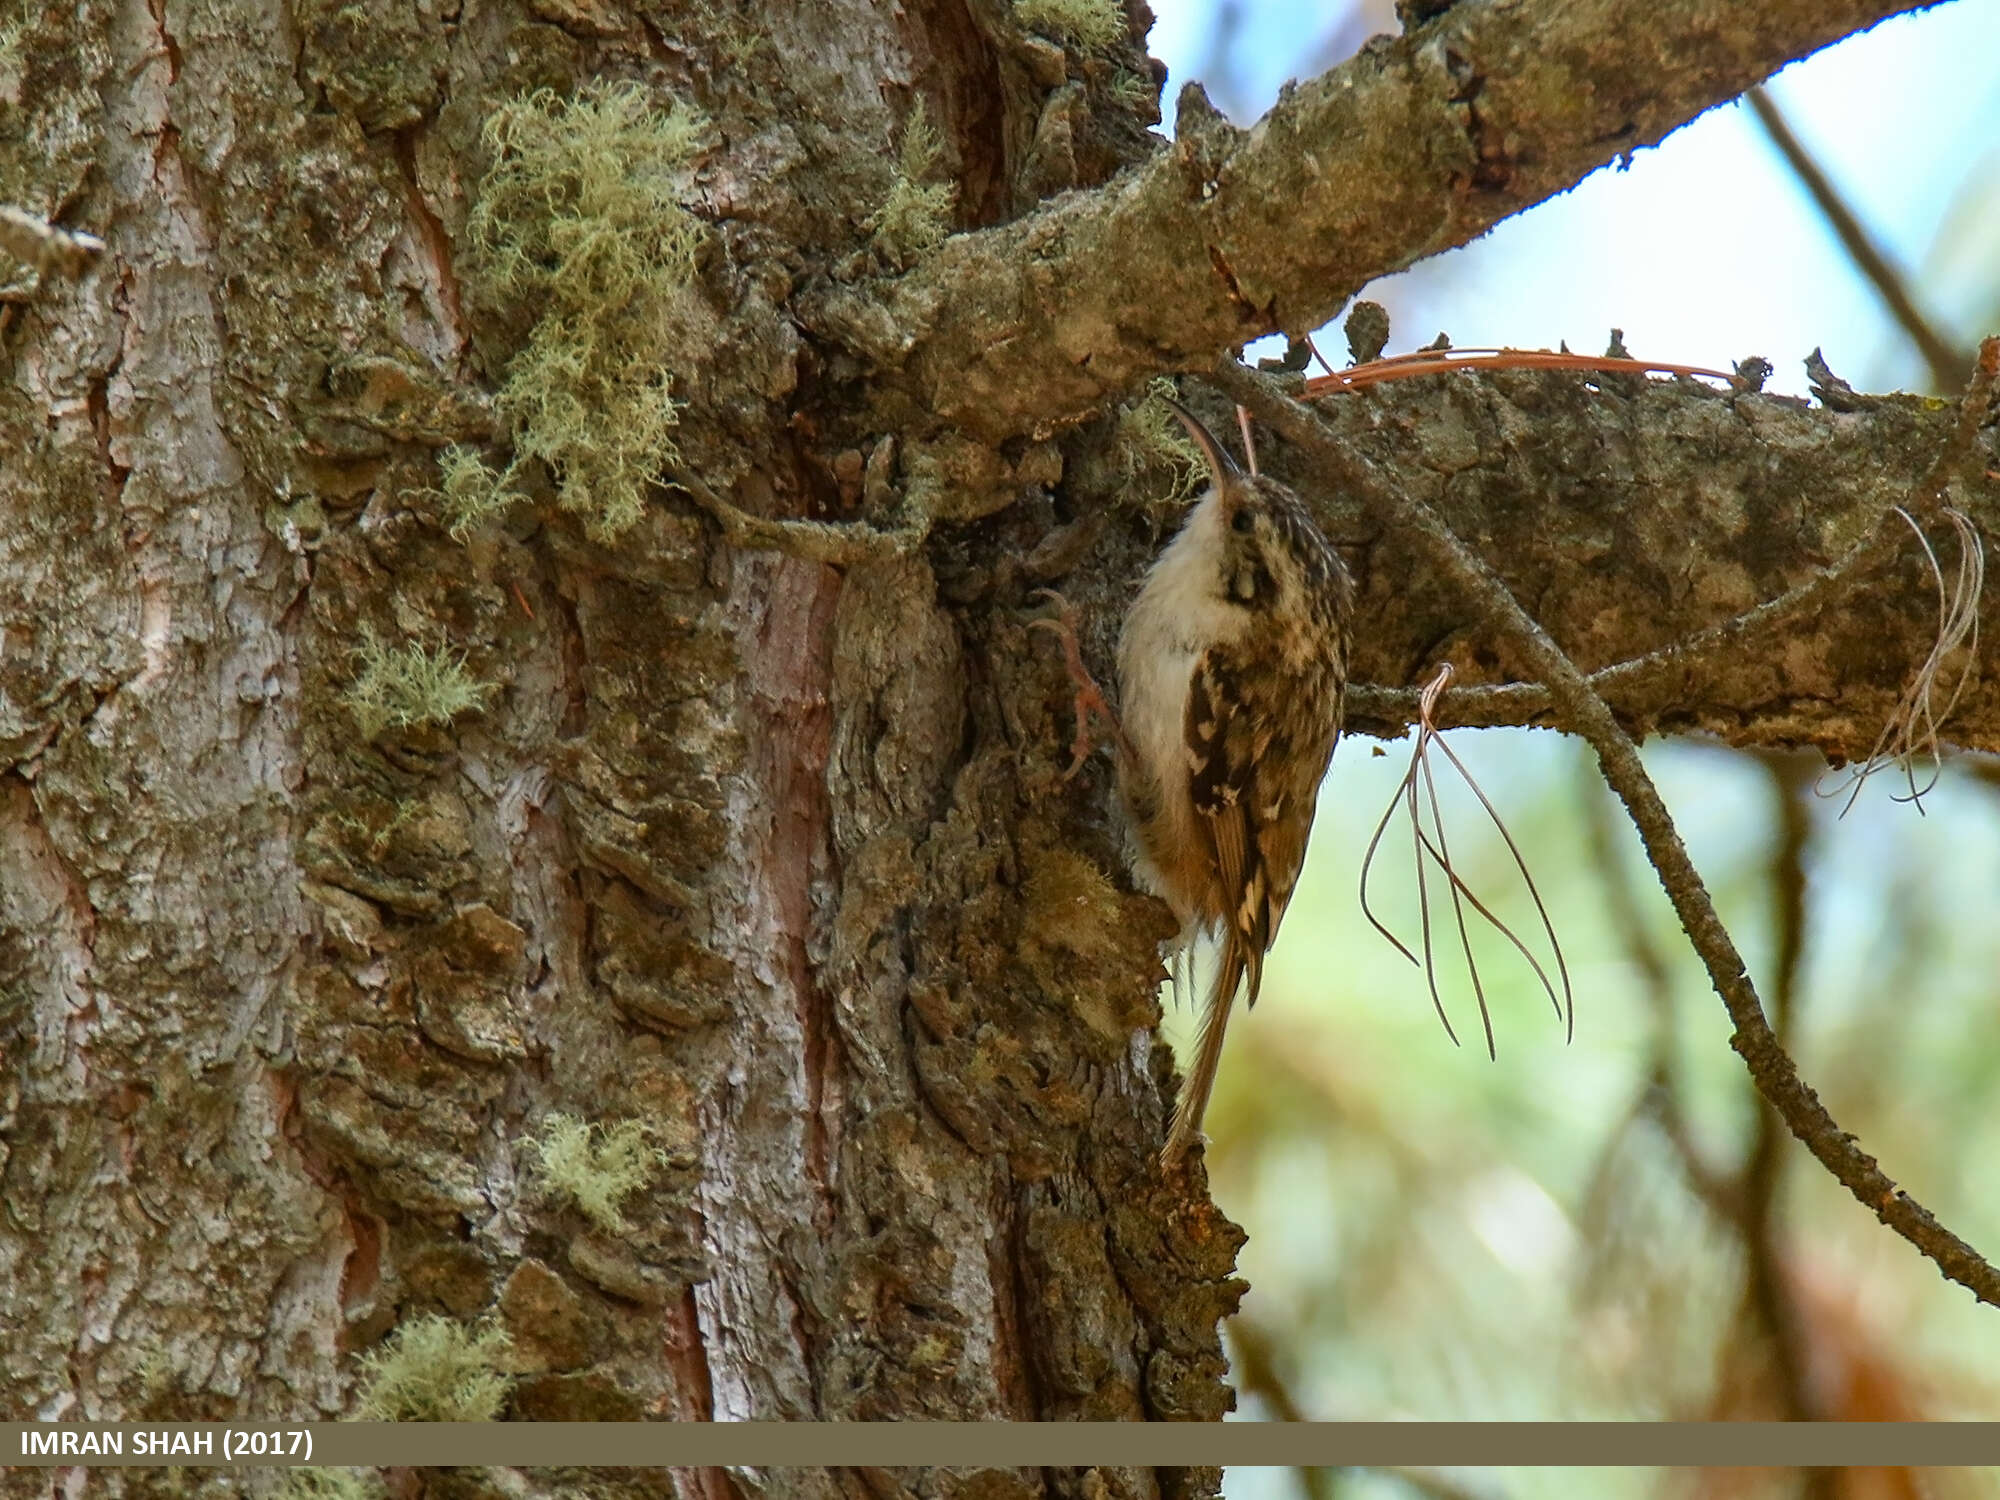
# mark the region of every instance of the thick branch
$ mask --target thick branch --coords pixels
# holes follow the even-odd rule
[[[1406,37],[1379,38],[1347,63],[1287,93],[1246,133],[1219,119],[1196,91],[1183,96],[1179,136],[1171,149],[1099,190],[1066,196],[1021,221],[952,240],[891,292],[890,318],[843,317],[850,341],[872,325],[867,354],[912,376],[924,410],[990,440],[1075,420],[1150,371],[1205,366],[1216,352],[1270,331],[1310,331],[1371,279],[1465,242],[1756,84],[1780,67],[1891,15],[1924,7],[1905,0],[1668,0],[1636,8],[1622,0],[1462,0]]]
[[[1865,1206],[1981,1300],[2000,1307],[2000,1273],[1892,1181],[1827,1112],[1770,1029],[1743,959],[1723,925],[1633,742],[1579,669],[1510,593],[1490,567],[1460,540],[1435,512],[1346,451],[1309,410],[1274,393],[1266,382],[1231,364],[1217,374],[1226,391],[1342,477],[1386,523],[1419,539],[1438,571],[1476,602],[1488,625],[1547,687],[1564,725],[1591,743],[1607,781],[1625,804],[1660,880],[1734,1024],[1732,1045],[1743,1058],[1758,1088],[1817,1159]],[[2000,340],[1988,343],[1958,430],[1961,453],[1986,415],[2000,354]]]
[[[1320,400],[1316,408],[1346,454],[1388,474],[1476,546],[1635,734],[1701,730],[1740,744],[1816,745],[1837,757],[1864,758],[1937,632],[1936,598],[1915,539],[1891,507],[1932,515],[1931,470],[1955,423],[1952,408],[1927,398],[1843,396],[1839,412],[1791,398],[1711,392],[1688,382],[1589,382],[1575,375],[1448,375]],[[1349,714],[1361,732],[1398,730],[1415,710],[1410,685],[1450,656],[1463,684],[1444,700],[1443,723],[1473,725],[1549,723],[1553,700],[1541,684],[1479,688],[1506,676],[1476,613],[1409,532],[1384,525],[1336,469],[1269,437],[1259,439],[1266,465],[1314,501],[1358,575],[1366,634],[1356,647],[1354,692]],[[2000,680],[1987,673],[1956,706],[1945,732],[1965,747],[2000,750]],[[1997,464],[1991,452],[1959,470],[1950,498],[1991,537],[2000,536],[2000,484],[1984,477]],[[2000,616],[1988,600],[1987,639],[2000,639]],[[1933,527],[1948,567],[1955,561],[1943,527]]]

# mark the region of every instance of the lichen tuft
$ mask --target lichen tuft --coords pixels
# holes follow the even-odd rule
[[[316,1467],[298,1466],[287,1469],[275,1492],[279,1500],[370,1500],[381,1493],[381,1488],[368,1471],[351,1467]]]
[[[1208,473],[1204,457],[1165,401],[1179,394],[1172,379],[1162,376],[1149,383],[1146,394],[1123,409],[1117,421],[1116,447],[1128,497],[1141,498],[1150,503],[1176,502],[1194,495],[1201,487]],[[1151,480],[1162,473],[1171,478],[1164,493]]]
[[[1147,120],[1157,120],[1159,116],[1159,85],[1151,76],[1129,68],[1120,68],[1112,76],[1106,87],[1106,97],[1118,108]]]
[[[932,249],[949,235],[958,192],[955,184],[937,180],[943,168],[943,141],[928,119],[924,102],[919,98],[905,122],[897,169],[883,204],[868,221],[876,248],[899,264],[906,264]]]
[[[388,727],[406,728],[422,724],[448,724],[456,715],[482,706],[496,686],[478,681],[467,669],[464,653],[444,647],[434,649],[414,640],[399,646],[385,643],[371,626],[364,625],[354,653],[358,671],[341,698],[369,739]]]
[[[595,1226],[617,1234],[630,1229],[618,1206],[622,1200],[645,1186],[664,1159],[664,1153],[652,1144],[643,1123],[627,1120],[608,1130],[560,1113],[549,1115],[539,1135],[528,1143],[537,1160],[542,1181],[549,1194],[571,1200]]]
[[[1016,0],[1014,11],[1017,20],[1030,29],[1059,37],[1087,48],[1101,49],[1110,47],[1130,34],[1121,5],[1114,0]]]
[[[474,1333],[449,1318],[432,1315],[400,1327],[383,1350],[364,1359],[364,1385],[357,1404],[361,1419],[381,1421],[482,1422],[495,1420],[508,1397],[512,1381],[499,1367],[512,1348],[510,1336],[500,1327],[488,1327]]]
[[[468,224],[468,271],[485,295],[538,313],[528,339],[509,365],[497,403],[512,432],[516,458],[495,486],[508,490],[520,464],[539,460],[556,476],[561,507],[580,514],[593,537],[611,540],[639,519],[647,481],[678,454],[672,437],[682,409],[669,393],[680,302],[694,282],[708,227],[681,204],[685,167],[703,144],[707,127],[701,116],[680,102],[661,112],[637,84],[596,84],[567,100],[545,89],[503,105],[487,121],[483,138],[493,157]]]
[[[490,466],[474,449],[452,444],[439,454],[440,483],[432,493],[437,497],[452,538],[464,544],[486,522],[503,514],[522,496],[506,484],[504,475]]]
[[[22,39],[29,27],[25,17],[16,16],[0,21],[0,112],[19,102],[20,76],[23,59]]]

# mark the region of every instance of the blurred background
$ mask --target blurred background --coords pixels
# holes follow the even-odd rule
[[[1480,950],[1499,1058],[1487,1059],[1470,983],[1441,931],[1440,991],[1463,1046],[1445,1036],[1421,973],[1367,925],[1356,897],[1362,855],[1408,764],[1410,743],[1345,742],[1323,793],[1311,854],[1253,1022],[1236,1026],[1207,1126],[1214,1197],[1250,1234],[1239,1265],[1253,1288],[1227,1331],[1242,1417],[1335,1420],[2000,1418],[2000,1323],[1852,1200],[1762,1109],[1728,1041],[1730,1026],[1583,746],[1543,731],[1455,731],[1448,739],[1509,822],[1557,924],[1576,992],[1572,1043],[1528,967],[1490,940]],[[1479,241],[1366,290],[1391,312],[1391,354],[1430,342],[1601,351],[1616,326],[1635,356],[1718,367],[1760,353],[1778,368],[1769,389],[1802,395],[1812,349],[1860,390],[1947,390],[1981,334],[2000,329],[2000,9],[1961,0],[1887,24],[1781,73],[1762,107],[1728,105]],[[1648,745],[1646,757],[1804,1075],[1888,1172],[1992,1259],[2000,1244],[2000,771],[1972,757],[1951,763],[1919,809],[1891,774],[1869,781],[1850,810],[1815,755],[1754,755],[1679,739]],[[1233,1497],[1763,1496],[2000,1496],[2000,1481],[1979,1471],[1241,1470],[1226,1479]],[[1192,78],[1239,124],[1261,115],[1287,78],[1317,75],[1396,23],[1387,0],[1155,0],[1151,48],[1172,70],[1163,107]],[[1471,796],[1442,787],[1453,855],[1467,881],[1533,941],[1539,925],[1509,853]],[[1377,915],[1415,947],[1417,900],[1408,822],[1398,820],[1375,863],[1370,896]],[[1192,1029],[1186,1007],[1169,1021],[1177,1043]]]

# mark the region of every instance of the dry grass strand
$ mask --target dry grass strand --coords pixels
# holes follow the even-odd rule
[[[1521,954],[1548,995],[1571,1040],[1574,1034],[1574,996],[1566,962],[1551,918],[1523,854],[1494,805],[1436,727],[1435,711],[1455,672],[1445,662],[1421,693],[1416,737],[1408,768],[1370,840],[1361,870],[1360,897],[1363,915],[1383,937],[1424,973],[1434,1007],[1452,1043],[1459,1043],[1438,987],[1427,865],[1433,865],[1446,879],[1454,923],[1478,1004],[1489,1057],[1498,1056],[1483,980],[1472,947],[1465,909],[1467,905]],[[1509,923],[1498,917],[1458,874],[1451,860],[1430,750],[1437,747],[1498,829],[1533,901],[1553,955],[1555,980]],[[1377,851],[1399,806],[1408,808],[1417,876],[1421,958],[1378,918],[1368,902],[1368,883]],[[1431,831],[1425,831],[1425,804]]]
[[[1892,766],[1902,771],[1908,789],[1893,800],[1912,803],[1923,814],[1922,799],[1934,789],[1941,771],[1943,754],[1939,730],[1958,703],[1978,664],[1979,610],[1983,593],[1985,562],[1983,538],[1976,525],[1958,508],[1945,504],[1940,511],[1952,527],[1959,548],[1956,575],[1949,584],[1929,536],[1906,508],[1892,507],[1916,535],[1938,592],[1939,623],[1932,647],[1903,692],[1865,761],[1832,787],[1815,786],[1819,796],[1847,795],[1840,816],[1850,811],[1867,780]],[[1946,659],[1963,646],[1966,654],[1953,687],[1940,708],[1935,700]],[[1923,758],[1930,760],[1928,776],[1919,787],[1916,765]]]

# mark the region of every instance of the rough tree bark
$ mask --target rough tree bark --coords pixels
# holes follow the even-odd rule
[[[431,1315],[510,1336],[480,1346],[516,1418],[1217,1418],[1230,1404],[1216,1324],[1237,1302],[1235,1226],[1155,1168],[1172,1065],[1152,1036],[1165,912],[1125,880],[1101,766],[1064,787],[1068,690],[1028,598],[1056,580],[1089,612],[1094,660],[1172,515],[1110,403],[1270,328],[1311,326],[1372,276],[1459,241],[1900,4],[1462,4],[1296,93],[1247,135],[1189,109],[1183,146],[1148,136],[1156,85],[1139,43],[1039,36],[999,0],[753,6],[644,0],[83,0],[0,29],[0,202],[97,233],[108,250],[0,312],[0,1047],[0,1411],[98,1419],[336,1415],[372,1399],[400,1335]],[[1644,654],[1810,578],[1924,474],[1953,413],[1913,400],[1806,403],[1678,386],[1469,376],[1340,399],[1342,431],[1438,504],[1587,668]],[[623,79],[707,117],[677,192],[707,228],[670,368],[681,474],[615,539],[560,505],[561,472],[527,472],[528,503],[452,535],[437,464],[448,444],[507,454],[493,392],[535,320],[466,280],[467,223],[497,148],[482,126],[511,100]],[[1636,724],[1862,753],[1933,626],[1925,583],[1906,554],[1819,612],[1613,700]],[[1327,520],[1364,582],[1360,678],[1399,688],[1440,655],[1505,676],[1458,601],[1328,495]],[[365,723],[354,696],[368,649],[400,641],[489,687],[448,723]],[[608,1216],[557,1190],[543,1145],[553,1117],[644,1126],[649,1150]],[[916,103],[937,126],[960,237],[898,243],[884,206],[913,180]],[[840,562],[729,545],[694,493],[707,488],[754,514],[840,523]],[[982,1493],[1205,1494],[1215,1474],[1018,1472],[976,1480]],[[2000,696],[1982,686],[1958,720],[1968,743],[2000,748]],[[712,1493],[698,1476],[621,1475],[598,1491]],[[862,1480],[762,1474],[729,1484],[862,1493]],[[143,1472],[100,1471],[90,1488],[143,1491]]]

